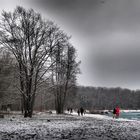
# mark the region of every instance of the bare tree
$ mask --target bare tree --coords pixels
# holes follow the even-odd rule
[[[68,94],[69,89],[75,86],[76,82],[76,76],[79,72],[79,66],[80,62],[76,62],[76,55],[74,47],[69,43],[68,44],[68,40],[66,40],[65,45],[59,42],[59,44],[55,52],[54,57],[56,63],[55,64],[54,68],[52,70],[52,80],[53,90],[55,97],[55,107],[58,114],[63,113],[65,104],[66,98]]]
[[[48,77],[50,68],[53,66],[54,62],[50,61],[50,57],[53,53],[58,42],[58,40],[61,40],[61,37],[63,33],[59,29],[53,22],[47,21],[42,20],[41,15],[37,13],[33,12],[35,11],[31,9],[30,10],[26,10],[23,8],[18,6],[14,11],[13,13],[3,11],[2,16],[2,18],[0,26],[0,32],[1,36],[0,41],[2,45],[2,46],[6,47],[12,52],[15,57],[17,61],[18,75],[20,82],[20,87],[19,89],[21,94],[24,107],[24,117],[32,117],[33,107],[35,98],[37,91],[37,89],[41,84],[44,76]]]

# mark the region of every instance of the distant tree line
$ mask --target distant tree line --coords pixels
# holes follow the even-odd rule
[[[77,88],[77,93],[75,99],[75,106],[79,107],[81,106],[85,108],[90,110],[99,109],[113,109],[116,105],[120,106],[120,108],[125,109],[140,109],[140,90],[135,90],[123,89],[119,87],[115,88],[97,87],[88,87],[80,86],[78,87]]]
[[[14,64],[14,60],[11,56],[10,52],[2,48],[0,50],[0,106],[4,106],[12,103],[15,102],[15,99],[19,98],[13,83],[15,83],[16,84],[14,76],[16,74],[16,70],[14,65],[12,64]]]
[[[81,107],[85,108],[83,109],[94,110],[102,110],[107,109],[111,110],[115,107],[119,105],[121,109],[140,109],[140,90],[134,90],[126,89],[118,87],[114,88],[98,87],[92,87],[80,86],[76,86],[70,90],[69,91],[69,92],[66,99],[66,103],[64,107],[64,109],[70,108],[77,109]],[[47,94],[48,97],[44,97],[45,101],[47,101],[45,104],[45,108],[48,109],[53,109],[55,108],[53,104],[52,103],[54,96],[51,95],[53,94]]]

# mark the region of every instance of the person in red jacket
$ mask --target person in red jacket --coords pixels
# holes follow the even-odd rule
[[[116,118],[119,118],[120,113],[120,109],[118,105],[116,108]]]

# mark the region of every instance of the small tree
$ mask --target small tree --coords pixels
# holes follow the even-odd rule
[[[63,44],[59,43],[59,44],[55,52],[54,57],[56,63],[55,64],[52,70],[52,78],[53,90],[55,98],[55,107],[58,114],[59,114],[63,113],[65,104],[66,98],[68,94],[69,89],[76,85],[76,76],[78,72],[79,74],[79,66],[80,62],[77,63],[76,60],[75,50],[73,46],[70,44],[69,43],[67,39],[66,42]]]

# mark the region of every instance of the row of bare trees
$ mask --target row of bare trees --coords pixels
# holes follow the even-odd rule
[[[36,13],[33,9],[27,10],[22,7],[18,6],[13,12],[9,12],[3,11],[1,20],[0,25],[0,39],[1,47],[7,48],[11,52],[16,61],[17,72],[17,76],[19,80],[19,85],[16,85],[20,92],[23,105],[24,113],[24,117],[32,117],[33,109],[35,98],[38,92],[39,87],[46,82],[46,85],[55,96],[55,106],[58,113],[63,113],[63,108],[65,103],[65,99],[69,88],[75,84],[76,79],[76,75],[79,71],[79,63],[76,62],[76,55],[75,48],[71,45],[69,41],[70,37],[69,37],[56,25],[52,22],[47,20],[47,21],[43,20],[40,14]]]
[[[117,106],[118,106],[122,109],[140,109],[140,90],[137,90],[123,89],[119,87],[114,88],[98,87],[86,87],[80,86],[78,87],[77,88],[77,93],[75,99],[75,104],[73,100],[72,103],[73,105],[74,103],[76,107],[82,106],[83,107],[90,110],[99,109],[112,109]]]
[[[13,68],[11,64],[13,60],[11,59],[10,58],[10,53],[8,52],[3,51],[3,49],[0,49],[0,99],[4,98],[6,91],[7,93],[11,83],[11,72],[14,70],[12,70]],[[2,104],[2,100],[1,99],[0,104]]]

